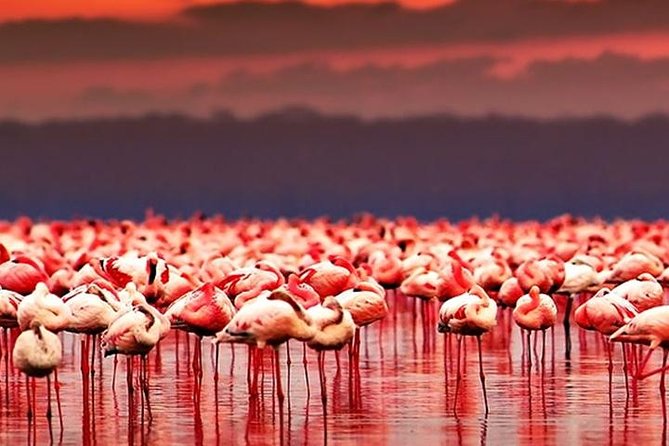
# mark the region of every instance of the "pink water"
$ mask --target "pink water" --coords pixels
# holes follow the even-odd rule
[[[51,428],[46,417],[46,383],[39,379],[36,422],[28,424],[25,379],[10,367],[8,376],[5,372],[6,357],[3,349],[0,373],[0,444],[191,444],[301,445],[306,444],[492,444],[562,445],[567,444],[664,444],[666,435],[657,376],[638,383],[626,399],[620,347],[616,346],[613,390],[610,402],[608,390],[608,368],[604,343],[599,337],[572,326],[572,359],[564,358],[564,329],[560,323],[547,337],[545,371],[536,366],[541,353],[541,341],[530,374],[523,359],[520,331],[500,315],[498,327],[482,340],[490,413],[485,417],[479,380],[475,338],[466,340],[466,370],[457,407],[454,412],[456,339],[451,339],[450,351],[454,361],[444,371],[444,337],[432,327],[426,339],[423,335],[420,307],[414,313],[412,299],[390,297],[391,312],[384,322],[363,330],[360,365],[360,399],[352,391],[346,349],[340,354],[341,365],[338,371],[333,353],[326,355],[328,405],[323,413],[315,352],[308,352],[311,395],[307,399],[301,345],[290,343],[292,364],[287,370],[285,346],[281,351],[283,383],[287,395],[282,415],[273,393],[270,351],[265,356],[265,370],[259,399],[253,404],[249,399],[247,384],[247,346],[236,346],[233,363],[231,346],[221,345],[218,384],[214,379],[214,350],[208,339],[203,341],[203,378],[199,394],[191,365],[196,340],[192,335],[187,349],[185,334],[172,332],[150,356],[150,401],[154,419],[142,418],[139,385],[129,412],[125,359],[119,358],[115,391],[112,387],[113,358],[96,357],[95,373],[90,390],[84,393],[80,367],[80,337],[63,333],[64,361],[59,370],[64,426],[61,433],[54,401]]]

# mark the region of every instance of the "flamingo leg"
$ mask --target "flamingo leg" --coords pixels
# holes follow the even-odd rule
[[[613,370],[612,353],[613,348],[610,342],[605,341],[605,347],[607,351],[608,363],[608,379],[609,377],[608,388],[609,396],[610,410],[612,410],[612,374]]]
[[[462,336],[458,336],[457,341],[457,362],[456,371],[457,369],[456,376],[456,386],[454,398],[454,413],[457,414],[457,404],[459,393],[460,385],[462,377],[460,364],[461,358]]]
[[[118,355],[114,355],[113,369],[112,380],[112,389],[115,390],[116,380],[116,375],[118,360]]]
[[[643,380],[651,376],[656,375],[656,374],[666,372],[664,371],[669,370],[669,366],[664,366],[643,374],[636,377],[639,380]]]
[[[284,398],[285,398],[282,385],[279,347],[274,348],[274,358],[275,374],[277,395],[278,401],[280,406],[282,406],[284,402]]]
[[[626,392],[626,401],[630,400],[629,399],[629,389],[628,368],[627,355],[626,350],[626,346],[623,344],[621,344],[622,349],[623,365],[623,370],[625,382]]]
[[[63,419],[61,402],[60,393],[60,383],[58,377],[58,370],[57,367],[54,371],[54,387],[56,399],[57,407],[59,418],[59,426],[61,433],[62,437],[63,425]]]
[[[213,379],[214,377],[214,382],[217,383],[219,378],[219,363],[220,349],[220,345],[216,343],[215,350],[215,359],[214,370],[214,374]]]
[[[656,347],[651,346],[646,354],[643,359],[641,363],[637,368],[635,375],[635,380],[642,380],[654,374],[659,373],[663,369],[659,369],[646,374],[642,373],[644,371],[648,361],[651,355]]]
[[[29,422],[31,422],[33,414],[32,409],[32,402],[30,384],[30,379],[27,374],[25,380],[26,387],[27,405],[28,408],[27,411],[27,415]]]
[[[542,379],[545,375],[545,360],[546,340],[546,331],[542,329],[542,340],[541,361],[541,369]]]
[[[46,379],[47,383],[47,409],[46,416],[49,421],[49,425],[52,418],[52,406],[51,401],[52,403],[51,394],[51,379],[50,375],[47,375]]]
[[[311,398],[310,397],[310,387],[308,369],[308,363],[307,356],[306,345],[307,344],[303,343],[303,362],[304,372],[306,387],[307,399]]]
[[[489,411],[488,401],[485,380],[485,376],[483,367],[482,352],[482,346],[480,334],[477,338],[478,351],[479,367],[479,375],[483,392],[485,408],[485,414],[488,415]]]
[[[149,421],[153,420],[149,394],[149,378],[148,373],[149,369],[148,364],[148,359],[146,355],[143,355],[141,359],[142,363],[143,373],[143,381],[142,385],[144,394],[144,398],[146,403]]]
[[[667,366],[667,362],[669,351],[665,349],[663,352],[663,363],[662,372],[660,380],[660,387],[659,385],[662,405],[663,419],[666,426],[667,415],[666,406],[666,398],[665,373]]]
[[[527,336],[526,334],[527,340],[526,339],[527,351],[527,365],[528,373],[531,373],[532,367],[532,359],[531,338],[531,331],[527,329]]]
[[[324,352],[319,350],[318,355],[318,365],[320,382],[321,392],[321,400],[323,405],[324,411],[327,405],[327,401],[326,378],[324,368]]]
[[[572,296],[568,296],[565,308],[565,312],[564,317],[563,324],[565,332],[565,359],[569,360],[571,356],[571,349],[572,345],[571,341],[570,324],[570,318],[572,309],[573,301]]]

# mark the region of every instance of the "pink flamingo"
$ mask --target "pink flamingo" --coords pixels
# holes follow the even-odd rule
[[[18,307],[23,297],[18,293],[8,290],[0,289],[0,328],[4,329],[17,327],[18,325],[17,315]]]
[[[497,295],[497,301],[501,306],[506,307],[514,308],[517,302],[524,294],[523,290],[519,285],[518,279],[516,277],[512,277],[504,281]]]
[[[64,303],[62,299],[50,293],[48,288],[45,283],[41,282],[36,285],[34,291],[22,299],[18,307],[17,314],[18,323],[21,330],[27,330],[33,323],[37,322],[49,331],[58,332],[65,329],[69,326],[72,314],[70,308]]]
[[[616,286],[611,292],[622,297],[630,302],[641,312],[653,307],[663,305],[664,301],[664,291],[662,285],[650,273],[642,273],[636,279],[631,279]]]
[[[208,282],[200,287],[184,295],[171,304],[165,313],[165,317],[170,321],[172,327],[196,334],[198,338],[198,342],[196,355],[193,359],[193,365],[196,371],[201,374],[201,337],[206,336],[213,336],[225,328],[235,314],[235,307],[224,291],[214,286],[213,282]],[[215,380],[218,376],[218,367],[219,351],[217,345],[216,354]],[[196,368],[196,359],[198,363]]]
[[[237,309],[241,308],[245,303],[257,297],[264,291],[272,291],[282,286],[285,281],[283,276],[280,271],[273,263],[266,261],[260,261],[250,268],[243,268],[235,270],[216,284],[220,288],[232,299]]]
[[[440,307],[438,330],[442,333],[452,333],[461,335],[458,339],[458,368],[454,408],[457,407],[457,399],[461,377],[460,364],[460,356],[462,336],[473,336],[477,337],[479,367],[479,375],[483,392],[486,415],[489,411],[482,358],[481,335],[489,331],[496,326],[497,305],[480,286],[475,285],[466,293],[446,301]]]
[[[324,408],[327,402],[326,385],[326,378],[324,370],[324,352],[330,350],[340,351],[344,345],[349,344],[353,338],[357,327],[350,312],[343,309],[342,305],[333,297],[327,297],[322,305],[313,306],[306,311],[312,319],[314,325],[317,329],[313,338],[307,341],[307,345],[318,352],[318,361],[321,391],[321,397]]]
[[[354,287],[359,280],[357,271],[349,261],[339,256],[333,256],[330,260],[314,264],[302,271],[300,275],[302,280],[309,285],[323,298],[329,296],[335,296],[343,291]]]
[[[267,298],[257,298],[244,305],[233,317],[225,329],[217,334],[215,342],[228,342],[249,344],[262,350],[267,344],[274,348],[275,371],[277,382],[277,396],[282,405],[284,397],[280,371],[279,350],[280,345],[291,339],[306,342],[312,339],[316,333],[316,329],[311,318],[301,305],[289,294],[281,290],[273,291]],[[258,369],[257,362],[251,392],[252,397],[257,396],[257,379]]]
[[[11,290],[23,295],[31,293],[39,282],[46,282],[49,278],[45,271],[43,266],[39,260],[23,255],[19,255],[10,260],[7,260],[0,264],[0,288]]]
[[[531,332],[542,331],[542,356],[541,354],[542,367],[546,364],[544,363],[545,353],[545,330],[553,327],[557,319],[557,308],[552,298],[545,294],[540,294],[540,288],[536,285],[531,287],[529,293],[519,298],[513,311],[513,319],[520,328],[527,331],[528,367],[531,367],[530,338]]]
[[[532,286],[538,286],[541,293],[550,295],[558,291],[563,284],[565,279],[565,271],[564,262],[559,258],[554,256],[541,259],[534,259],[523,262],[515,271],[515,275],[518,280],[518,284],[525,293],[529,292]]]
[[[130,296],[134,306],[121,314],[113,321],[102,335],[102,346],[105,357],[120,354],[130,356],[139,355],[141,359],[140,379],[143,397],[147,404],[148,414],[151,420],[152,414],[149,399],[149,391],[147,355],[169,331],[170,322],[166,317],[147,304],[143,296],[138,292],[131,281],[123,291]],[[132,375],[132,358],[126,358],[129,398],[134,394]]]
[[[577,325],[586,330],[595,331],[607,337],[611,335],[639,314],[637,308],[630,302],[607,288],[602,288],[590,299],[578,307],[574,314],[574,318]],[[612,353],[612,346],[607,342],[607,350],[609,365],[609,396],[612,397],[612,374],[613,370]],[[623,344],[623,365],[625,374],[626,386],[628,390],[627,375],[627,369],[626,350]]]
[[[85,380],[89,373],[94,376],[94,364],[96,352],[90,350],[91,336],[95,347],[95,337],[104,331],[119,314],[127,309],[126,305],[122,303],[115,289],[104,280],[99,279],[90,284],[79,286],[63,297],[63,301],[70,311],[70,318],[65,330],[70,332],[84,334],[85,338],[81,338],[81,371]],[[90,354],[90,367],[87,359]]]
[[[660,276],[664,269],[664,265],[662,261],[654,255],[644,251],[639,250],[626,253],[614,266],[609,281],[613,283],[622,282],[636,278],[642,274],[647,273],[654,277]]]
[[[644,379],[655,374],[661,373],[660,384],[660,392],[662,399],[663,416],[666,422],[667,415],[666,410],[666,394],[665,377],[669,352],[667,348],[669,340],[669,305],[654,307],[638,314],[621,327],[610,336],[610,340],[615,341],[625,342],[648,345],[649,349],[637,371],[635,377],[640,380]],[[663,348],[663,356],[662,367],[650,372],[644,373],[645,368],[652,353],[660,346]]]
[[[46,377],[48,388],[48,403],[47,418],[51,420],[51,385],[50,374],[60,365],[62,357],[62,345],[57,335],[49,331],[37,321],[31,324],[30,328],[21,333],[15,342],[12,357],[15,366],[26,375],[26,388],[28,403],[28,418],[32,419],[35,409],[35,377]],[[61,431],[63,426],[58,386],[56,382],[56,394],[59,412]],[[32,386],[28,383],[32,379]]]

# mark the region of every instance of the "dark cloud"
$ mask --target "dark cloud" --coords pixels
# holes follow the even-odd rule
[[[251,116],[293,104],[302,105],[326,112],[342,113],[365,117],[395,117],[441,113],[477,116],[491,113],[549,118],[566,115],[585,116],[600,114],[632,118],[655,112],[669,113],[669,58],[645,60],[619,54],[605,53],[593,60],[575,59],[547,62],[534,62],[523,72],[511,79],[495,77],[494,68],[505,60],[489,57],[444,60],[420,67],[366,65],[355,69],[339,70],[322,63],[303,63],[266,73],[237,70],[223,76],[216,82],[200,82],[182,87],[149,89],[123,88],[112,84],[83,89],[66,98],[31,98],[25,101],[0,99],[0,117],[34,120],[52,117],[122,116],[157,112],[180,113],[195,116],[207,116],[215,110],[227,109],[241,116]]]
[[[304,104],[318,109],[367,116],[398,116],[449,112],[467,115],[494,113],[547,117],[574,115],[608,114],[628,118],[655,112],[669,112],[669,58],[645,61],[634,57],[606,53],[593,60],[570,59],[554,62],[534,62],[517,78],[501,79],[490,74],[498,59],[486,57],[443,61],[418,68],[366,66],[353,70],[339,71],[322,64],[300,64],[273,73],[260,75],[239,71],[225,77],[216,85],[199,85],[186,94],[185,102],[196,102],[203,98],[212,103],[246,114],[252,114],[291,104]]]
[[[595,2],[575,2],[552,0],[462,0],[453,4],[426,11],[408,10],[391,3],[376,5],[346,5],[328,8],[307,5],[295,2],[261,3],[247,2],[187,8],[175,21],[161,23],[130,23],[116,20],[84,19],[28,21],[0,25],[0,62],[129,59],[144,59],[172,57],[279,53],[304,50],[347,49],[394,47],[401,45],[465,42],[499,42],[535,37],[553,37],[628,32],[669,30],[669,3],[664,0],[606,0]]]

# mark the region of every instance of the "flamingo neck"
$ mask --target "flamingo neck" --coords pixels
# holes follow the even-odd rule
[[[532,289],[529,293],[530,301],[527,303],[519,306],[519,311],[523,313],[528,313],[534,310],[539,307],[540,303],[540,295],[538,290]]]

